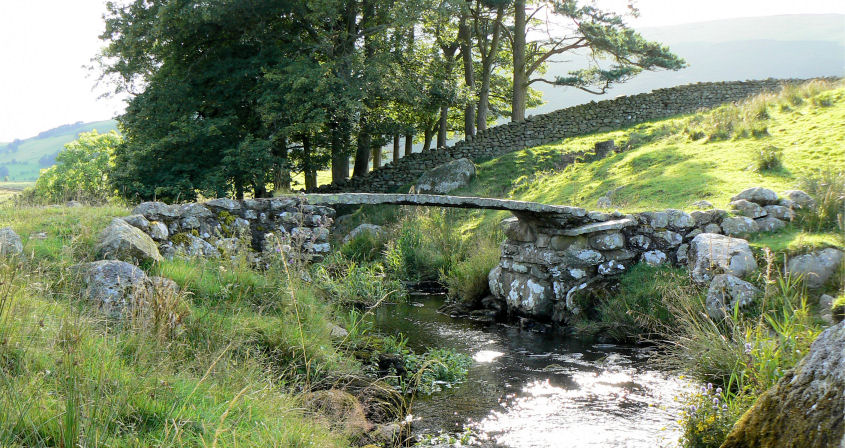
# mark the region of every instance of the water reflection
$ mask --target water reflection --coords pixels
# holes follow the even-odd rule
[[[405,332],[412,350],[423,351],[431,347],[447,347],[471,355],[474,360],[467,382],[449,391],[415,402],[413,412],[418,418],[414,425],[414,431],[436,433],[442,430],[458,432],[469,426],[483,437],[485,446],[520,447],[642,447],[671,446],[678,436],[674,421],[679,413],[679,405],[672,399],[688,386],[682,382],[649,367],[650,350],[607,344],[586,344],[560,337],[527,332],[501,325],[485,326],[461,319],[452,319],[436,312],[443,298],[415,297],[415,304],[398,304],[380,308],[375,317],[376,327],[383,332]]]

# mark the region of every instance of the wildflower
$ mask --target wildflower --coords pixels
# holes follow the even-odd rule
[[[713,389],[713,387],[712,383],[707,383],[707,389],[708,391]]]
[[[745,346],[745,354],[751,354],[753,346],[751,343],[746,343]]]
[[[719,387],[716,389],[716,393],[719,394],[723,393],[722,392],[722,388],[720,387]]]
[[[713,403],[714,405],[718,405],[719,403],[719,399],[718,397],[714,397],[713,399]]]
[[[724,411],[728,411],[728,406],[727,404],[723,404],[722,409]]]

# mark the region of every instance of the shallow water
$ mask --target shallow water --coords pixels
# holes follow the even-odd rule
[[[678,437],[676,422],[680,406],[672,399],[689,386],[677,378],[649,367],[651,349],[617,345],[584,343],[560,336],[535,333],[504,325],[484,325],[464,319],[456,319],[437,312],[444,298],[430,295],[413,295],[409,303],[387,305],[378,309],[374,318],[376,329],[387,334],[402,333],[408,338],[408,347],[420,353],[429,348],[450,348],[474,357],[467,381],[454,388],[429,397],[417,398],[412,409],[415,433],[462,432],[467,426],[481,436],[483,446],[531,448],[540,447],[648,447],[673,446]]]

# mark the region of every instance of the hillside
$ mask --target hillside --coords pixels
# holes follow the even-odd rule
[[[613,209],[629,212],[671,208],[693,210],[692,202],[706,200],[725,210],[732,195],[746,188],[760,185],[780,191],[796,188],[800,179],[821,170],[845,171],[845,86],[840,82],[830,91],[818,83],[779,95],[762,95],[749,100],[739,111],[764,109],[768,118],[751,119],[751,126],[764,126],[768,133],[759,137],[744,136],[724,139],[692,138],[689,134],[713,124],[740,127],[741,123],[723,119],[730,107],[646,123],[614,131],[569,138],[556,143],[514,152],[479,164],[477,177],[470,186],[453,193],[460,195],[494,197],[578,206],[595,211],[598,199],[612,190]],[[843,236],[835,233],[809,235],[796,230],[789,230],[776,236],[761,236],[757,238],[778,249],[804,244],[843,244]],[[560,160],[567,153],[592,150],[597,141],[613,140],[620,146],[631,148],[595,162],[584,161],[562,167]],[[505,212],[461,212],[458,219],[465,232],[496,226],[501,219],[509,215]],[[772,147],[781,150],[782,169],[761,172],[756,166],[761,149]]]
[[[542,83],[535,85],[543,94],[545,104],[530,112],[537,114],[591,101],[646,92],[656,89],[697,82],[775,78],[808,78],[828,76],[842,76],[845,72],[845,16],[834,14],[821,15],[790,15],[731,19],[643,29],[639,30],[646,38],[656,40],[668,46],[687,61],[689,67],[676,72],[644,72],[629,82],[616,86],[603,96],[597,96],[574,89],[554,87]],[[579,67],[578,57],[551,63],[545,78],[553,78]]]
[[[117,129],[116,122],[111,120],[97,122],[81,123],[61,126],[41,133],[34,137],[9,143],[0,143],[0,174],[0,182],[8,175],[10,181],[33,181],[37,179],[41,169],[51,166],[54,162],[56,154],[63,149],[64,145],[76,139],[79,133],[95,130],[104,133]]]

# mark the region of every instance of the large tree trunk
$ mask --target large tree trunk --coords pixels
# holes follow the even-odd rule
[[[423,152],[429,150],[431,146],[432,139],[434,135],[436,129],[427,127],[426,128],[424,132],[424,138],[422,150]]]
[[[372,168],[374,170],[380,168],[382,164],[383,147],[379,146],[372,149],[372,157],[373,161]]]
[[[400,136],[397,132],[393,137],[393,160],[392,158],[394,165],[401,158],[400,149]]]
[[[361,117],[361,128],[358,135],[356,154],[353,171],[353,177],[358,177],[366,175],[369,169],[369,164],[372,139],[368,129],[367,130],[368,125],[365,118]]]
[[[442,105],[440,112],[438,129],[437,138],[437,150],[446,146],[448,129],[448,115],[449,105]]]
[[[512,110],[512,122],[520,122],[524,121],[528,86],[527,81],[525,61],[526,43],[526,27],[525,0],[515,0],[514,4],[515,10],[514,30],[513,39],[513,87]]]
[[[501,34],[501,22],[503,18],[504,6],[500,5],[497,10],[495,21],[493,27],[490,48],[486,49],[486,54],[482,54],[482,78],[479,95],[477,126],[478,130],[482,131],[487,129],[487,124],[489,108],[489,97],[492,72],[499,48],[499,42]]]
[[[404,157],[413,153],[413,146],[414,134],[410,133],[406,133],[404,137]]]
[[[312,152],[310,136],[306,135],[303,138],[303,169],[305,181],[305,187],[306,191],[312,191],[317,187],[316,170],[314,167],[312,159]]]
[[[372,92],[365,92],[361,114],[357,149],[353,172],[353,177],[358,177],[366,175],[368,171],[372,141],[371,132],[367,118],[372,108],[369,96]],[[363,0],[362,5],[362,13],[361,24],[362,28],[367,29],[371,27],[375,14],[375,0]],[[369,64],[375,53],[373,45],[371,32],[364,35],[364,55],[365,64]]]
[[[290,190],[290,186],[291,180],[289,167],[287,141],[286,138],[280,138],[278,141],[274,142],[273,153],[275,159],[274,168],[274,175],[273,179],[274,189],[274,193],[282,193]]]
[[[462,56],[465,85],[474,93],[475,88],[474,73],[472,61],[472,35],[470,26],[468,22],[469,11],[471,4],[471,0],[467,0],[460,19],[459,32],[460,45]],[[475,136],[475,106],[473,102],[469,101],[464,110],[464,127],[465,137]]]
[[[349,155],[347,152],[346,142],[342,134],[343,132],[339,124],[333,123],[331,127],[331,161],[332,183],[349,178]]]

